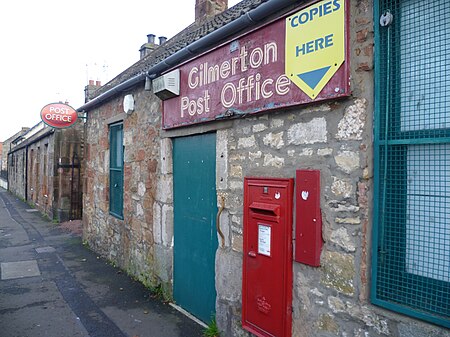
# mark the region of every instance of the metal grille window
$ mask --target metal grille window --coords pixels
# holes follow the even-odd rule
[[[124,151],[123,146],[123,124],[115,124],[110,126],[110,187],[109,191],[110,201],[109,199],[110,213],[114,216],[123,219],[123,155]]]
[[[393,20],[381,20],[381,26],[376,25],[376,83],[375,176],[375,204],[372,302],[376,304],[450,328],[450,38],[450,0],[379,0],[374,2],[376,22],[383,14],[392,15]]]

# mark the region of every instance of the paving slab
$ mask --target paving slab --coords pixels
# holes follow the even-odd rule
[[[2,262],[0,266],[1,270],[1,279],[4,280],[22,278],[27,277],[40,276],[41,274],[36,260],[32,260],[28,261],[8,262]]]
[[[57,250],[55,248],[50,246],[45,246],[47,247],[40,247],[35,249],[35,250],[38,254],[49,253],[53,253]]]

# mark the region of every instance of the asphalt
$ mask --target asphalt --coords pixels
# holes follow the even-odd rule
[[[80,236],[64,230],[0,187],[0,261],[1,265],[0,290],[0,336],[17,337],[180,337],[202,336],[204,328],[159,299],[140,283],[134,280],[83,245]]]

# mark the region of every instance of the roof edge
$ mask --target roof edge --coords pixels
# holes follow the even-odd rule
[[[287,0],[269,0],[231,22],[204,36],[178,51],[156,64],[152,66],[144,73],[139,74],[123,82],[101,94],[77,109],[80,112],[87,112],[114,96],[118,93],[133,87],[142,81],[147,77],[154,78],[163,72],[171,68],[200,54],[206,50],[211,46],[234,34],[259,22],[276,12],[286,7],[293,5],[299,1]]]

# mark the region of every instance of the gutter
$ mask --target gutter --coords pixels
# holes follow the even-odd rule
[[[49,128],[51,129],[47,131],[41,135],[35,138],[31,138],[31,137],[22,143],[18,145],[9,151],[7,155],[12,154],[24,148],[29,148],[27,147],[33,144],[50,135],[56,131],[52,128]]]
[[[145,73],[138,74],[101,94],[77,109],[78,112],[86,112],[94,108],[108,100],[116,94],[131,88],[147,78],[153,79],[163,72],[199,54],[207,49],[211,46],[236,33],[261,21],[276,12],[284,8],[294,4],[299,1],[289,0],[270,0],[250,11],[229,23],[193,42],[187,46],[171,55],[162,61],[153,66]]]

